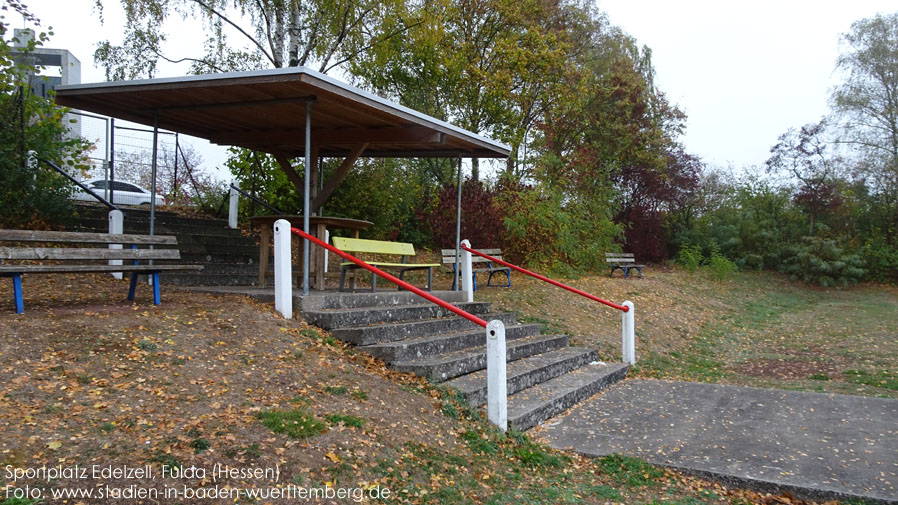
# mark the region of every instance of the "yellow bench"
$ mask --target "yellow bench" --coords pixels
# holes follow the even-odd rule
[[[432,272],[434,267],[439,267],[440,263],[432,264],[415,264],[407,263],[409,257],[415,256],[415,251],[412,243],[403,243],[339,237],[332,237],[333,245],[339,249],[349,253],[360,253],[401,256],[400,262],[366,261],[370,265],[382,268],[398,269],[398,278],[402,281],[405,271],[428,269],[428,277],[427,290],[432,290],[433,281]],[[341,264],[340,291],[344,291],[346,272],[362,268],[354,263],[347,262]],[[376,275],[372,273],[371,282],[371,290],[376,291]]]

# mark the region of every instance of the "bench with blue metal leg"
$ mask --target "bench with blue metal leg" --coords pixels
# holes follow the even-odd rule
[[[203,269],[201,265],[157,264],[139,264],[140,260],[155,261],[180,260],[180,252],[175,248],[151,249],[138,249],[138,244],[153,246],[177,246],[176,238],[172,236],[160,236],[69,232],[53,232],[26,230],[0,230],[0,242],[55,244],[89,244],[81,247],[0,247],[0,263],[0,277],[11,277],[13,281],[14,303],[17,314],[25,312],[21,274],[68,273],[98,273],[131,272],[128,300],[134,300],[138,274],[148,274],[152,279],[154,304],[159,305],[161,301],[159,278],[162,271],[195,270]],[[132,265],[112,265],[95,263],[110,260],[131,260]],[[132,244],[129,249],[101,247],[95,245]],[[28,263],[15,263],[20,260]],[[79,264],[72,262],[82,260]]]

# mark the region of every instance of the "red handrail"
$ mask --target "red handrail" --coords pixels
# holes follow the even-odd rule
[[[490,256],[470,248],[462,243],[461,248],[471,253],[485,258],[492,262],[495,262],[554,285],[603,304],[608,306],[626,312],[630,311],[628,306],[621,305],[602,299],[578,289],[574,288],[541,275],[504,261]]]
[[[291,227],[292,232],[334,253],[347,260],[408,290],[443,308],[448,310],[482,327],[486,328],[487,322],[424,291],[351,255],[310,235],[295,227]]]

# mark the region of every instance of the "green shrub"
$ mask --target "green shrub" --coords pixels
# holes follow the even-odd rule
[[[784,254],[781,271],[790,274],[793,280],[799,279],[807,283],[816,284],[826,287],[851,285],[861,280],[865,274],[862,261],[859,255],[845,253],[835,240],[825,239],[818,237],[803,237],[800,243],[788,246]]]
[[[621,236],[621,226],[612,222],[609,208],[595,202],[579,202],[568,199],[560,190],[545,188],[528,188],[516,191],[508,190],[498,195],[497,200],[508,210],[504,219],[505,235],[504,253],[515,263],[519,262],[552,274],[571,275],[591,271],[600,271],[606,268],[604,252],[619,250],[614,241]]]
[[[738,269],[736,264],[721,254],[716,244],[712,244],[712,251],[708,263],[713,277],[718,280],[725,280],[731,278]]]
[[[878,237],[867,241],[862,251],[865,266],[867,269],[867,278],[871,280],[882,282],[898,283],[898,248],[890,245],[882,238]]]
[[[680,247],[677,258],[677,262],[685,268],[691,273],[695,272],[700,267],[703,260],[702,248],[698,245],[692,245],[687,243]]]

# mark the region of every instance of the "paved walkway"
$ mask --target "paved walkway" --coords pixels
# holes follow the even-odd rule
[[[706,384],[644,380],[627,380],[612,387],[571,411],[567,416],[542,427],[538,434],[556,447],[595,456],[619,452],[738,486],[773,492],[787,491],[807,499],[859,498],[898,505],[898,400]]]

